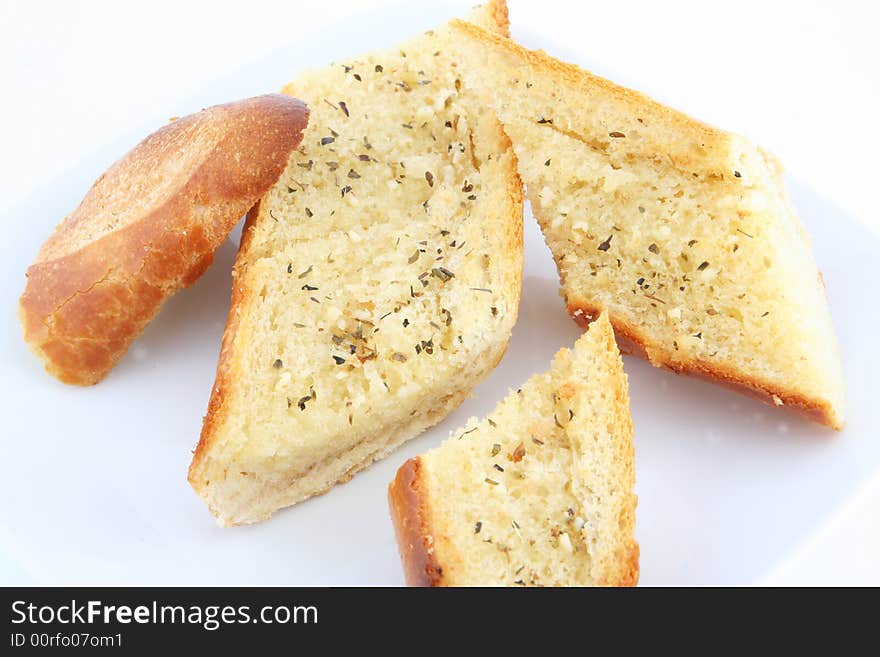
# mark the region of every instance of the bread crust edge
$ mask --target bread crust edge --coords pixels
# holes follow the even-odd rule
[[[436,587],[445,585],[442,565],[438,561],[433,550],[427,503],[428,498],[423,487],[423,465],[420,456],[406,461],[399,469],[394,479],[388,487],[388,503],[407,586],[416,587]]]
[[[642,358],[657,367],[719,385],[774,407],[781,407],[815,422],[839,431],[844,427],[830,403],[826,400],[808,398],[794,390],[774,385],[754,377],[745,376],[734,368],[695,360],[674,362],[663,358],[661,352],[633,326],[609,312],[617,343],[621,353]],[[601,311],[600,307],[583,302],[574,302],[567,305],[568,314],[582,327],[588,326]]]
[[[187,477],[189,483],[203,499],[208,499],[203,493],[203,485],[198,476],[198,472],[206,458],[212,438],[218,430],[228,414],[227,391],[233,378],[232,368],[235,361],[232,357],[236,335],[239,329],[242,310],[250,297],[250,290],[241,281],[244,277],[254,225],[260,213],[261,201],[257,201],[248,213],[243,228],[239,247],[232,273],[233,280],[230,305],[222,338],[215,378],[198,443],[194,450]],[[211,507],[211,512],[216,518],[221,516]]]

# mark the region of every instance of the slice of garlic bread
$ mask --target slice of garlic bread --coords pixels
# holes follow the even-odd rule
[[[535,376],[501,402],[486,419],[470,422],[438,448],[403,464],[389,490],[389,501],[407,581],[411,585],[456,586],[539,586],[636,585],[638,578],[638,546],[633,537],[635,519],[634,456],[626,377],[607,315],[602,313],[572,349],[558,352],[549,371]]]
[[[513,143],[530,202],[558,266],[568,310],[576,319],[586,319],[607,308],[622,348],[647,358],[656,365],[715,380],[775,405],[792,408],[821,423],[840,429],[844,421],[844,389],[838,350],[822,282],[807,233],[792,210],[777,160],[745,139],[708,126],[633,91],[464,22],[453,21],[453,46],[459,53],[465,82],[481,92],[495,109]]]
[[[233,299],[208,414],[188,479],[222,525],[262,520],[278,509],[328,490],[446,416],[501,359],[517,314],[522,274],[522,192],[510,143],[494,116],[482,111],[461,80],[440,29],[394,48],[303,74],[283,91],[304,98],[311,108],[310,124],[284,175],[249,216],[235,268]],[[502,33],[506,30],[506,7],[497,1],[474,15]]]

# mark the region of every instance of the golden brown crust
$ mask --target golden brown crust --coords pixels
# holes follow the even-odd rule
[[[633,541],[631,545],[628,557],[626,561],[626,566],[619,580],[609,583],[610,586],[625,587],[633,587],[638,585],[640,570],[639,565],[640,549],[638,543]]]
[[[214,107],[175,121],[149,136],[100,177],[77,208],[62,222],[41,249],[36,261],[28,270],[26,287],[18,306],[25,339],[46,365],[45,369],[65,383],[85,385],[96,383],[109,371],[156,313],[167,297],[198,279],[211,263],[214,253],[243,214],[276,181],[301,138],[309,114],[302,102],[275,94]],[[143,201],[139,194],[125,195],[147,174],[161,178],[162,190]],[[116,209],[123,205],[131,214],[116,225]],[[191,144],[202,151],[185,153]],[[182,159],[190,166],[179,170]]]
[[[673,361],[660,358],[651,342],[625,321],[609,314],[619,348],[622,353],[640,357],[655,365],[679,374],[691,376],[720,385],[775,407],[781,406],[823,425],[839,430],[842,426],[829,403],[824,400],[809,399],[791,389],[786,388],[753,378],[744,377],[741,372],[722,363],[710,363],[703,361]],[[602,309],[583,303],[568,303],[568,313],[580,326],[585,327],[597,317]],[[654,354],[649,357],[649,348]]]
[[[432,546],[433,540],[427,518],[428,514],[426,503],[427,497],[423,487],[421,458],[417,457],[405,462],[398,471],[388,490],[388,498],[391,515],[407,585],[415,587],[431,587],[444,585],[443,568],[436,560]]]

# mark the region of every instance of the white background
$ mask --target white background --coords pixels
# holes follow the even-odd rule
[[[514,37],[641,90],[708,122],[749,135],[778,154],[793,177],[846,213],[880,232],[877,204],[877,155],[880,151],[880,48],[876,32],[879,17],[873,3],[857,2],[634,2],[521,2],[509,0]],[[0,6],[0,78],[4,102],[0,111],[0,215],[24,201],[30,194],[107,145],[133,134],[146,134],[170,116],[199,109],[188,104],[198,91],[310,34],[331,34],[335,23],[389,5],[405,15],[407,3],[374,1],[294,2],[242,1],[180,2],[157,0],[147,3],[99,2],[3,2]],[[776,583],[880,583],[880,477],[876,477],[766,581]],[[28,577],[0,554],[0,583],[28,582]],[[431,3],[436,15],[464,15],[468,2]],[[287,80],[281,76],[273,87],[255,91],[273,91]],[[296,62],[290,62],[289,78],[297,71]]]

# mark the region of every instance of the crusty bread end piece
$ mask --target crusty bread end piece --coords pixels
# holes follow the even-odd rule
[[[626,377],[606,313],[593,322],[572,349],[558,352],[549,371],[535,376],[500,403],[487,419],[471,421],[439,447],[404,463],[389,488],[389,503],[407,583],[413,586],[519,586],[570,585],[630,586],[637,584],[639,550],[635,538],[634,456]]]
[[[810,239],[791,206],[778,162],[770,154],[739,136],[709,126],[631,90],[462,21],[452,23],[465,81],[494,107],[512,141],[531,205],[556,261],[569,314],[583,322],[607,308],[622,348],[665,368],[714,380],[780,407],[789,408],[839,430],[844,423],[844,385],[838,350],[822,280],[812,254]]]
[[[260,521],[279,509],[328,490],[435,423],[458,405],[501,358],[517,315],[522,273],[522,189],[509,141],[492,113],[485,113],[462,84],[441,28],[393,48],[306,73],[284,89],[306,100],[313,111],[303,142],[277,183],[249,215],[235,267],[233,298],[209,408],[188,478],[221,525]],[[493,10],[477,9],[476,19],[496,21],[504,4],[495,2]]]
[[[299,145],[309,114],[303,102],[282,95],[272,94],[217,106],[180,118],[147,137],[99,178],[76,209],[59,224],[27,271],[27,284],[18,307],[26,342],[45,363],[46,370],[64,383],[84,385],[94,384],[105,376],[157,312],[166,298],[198,279],[212,261],[214,253],[238,221],[280,176],[292,151]]]

